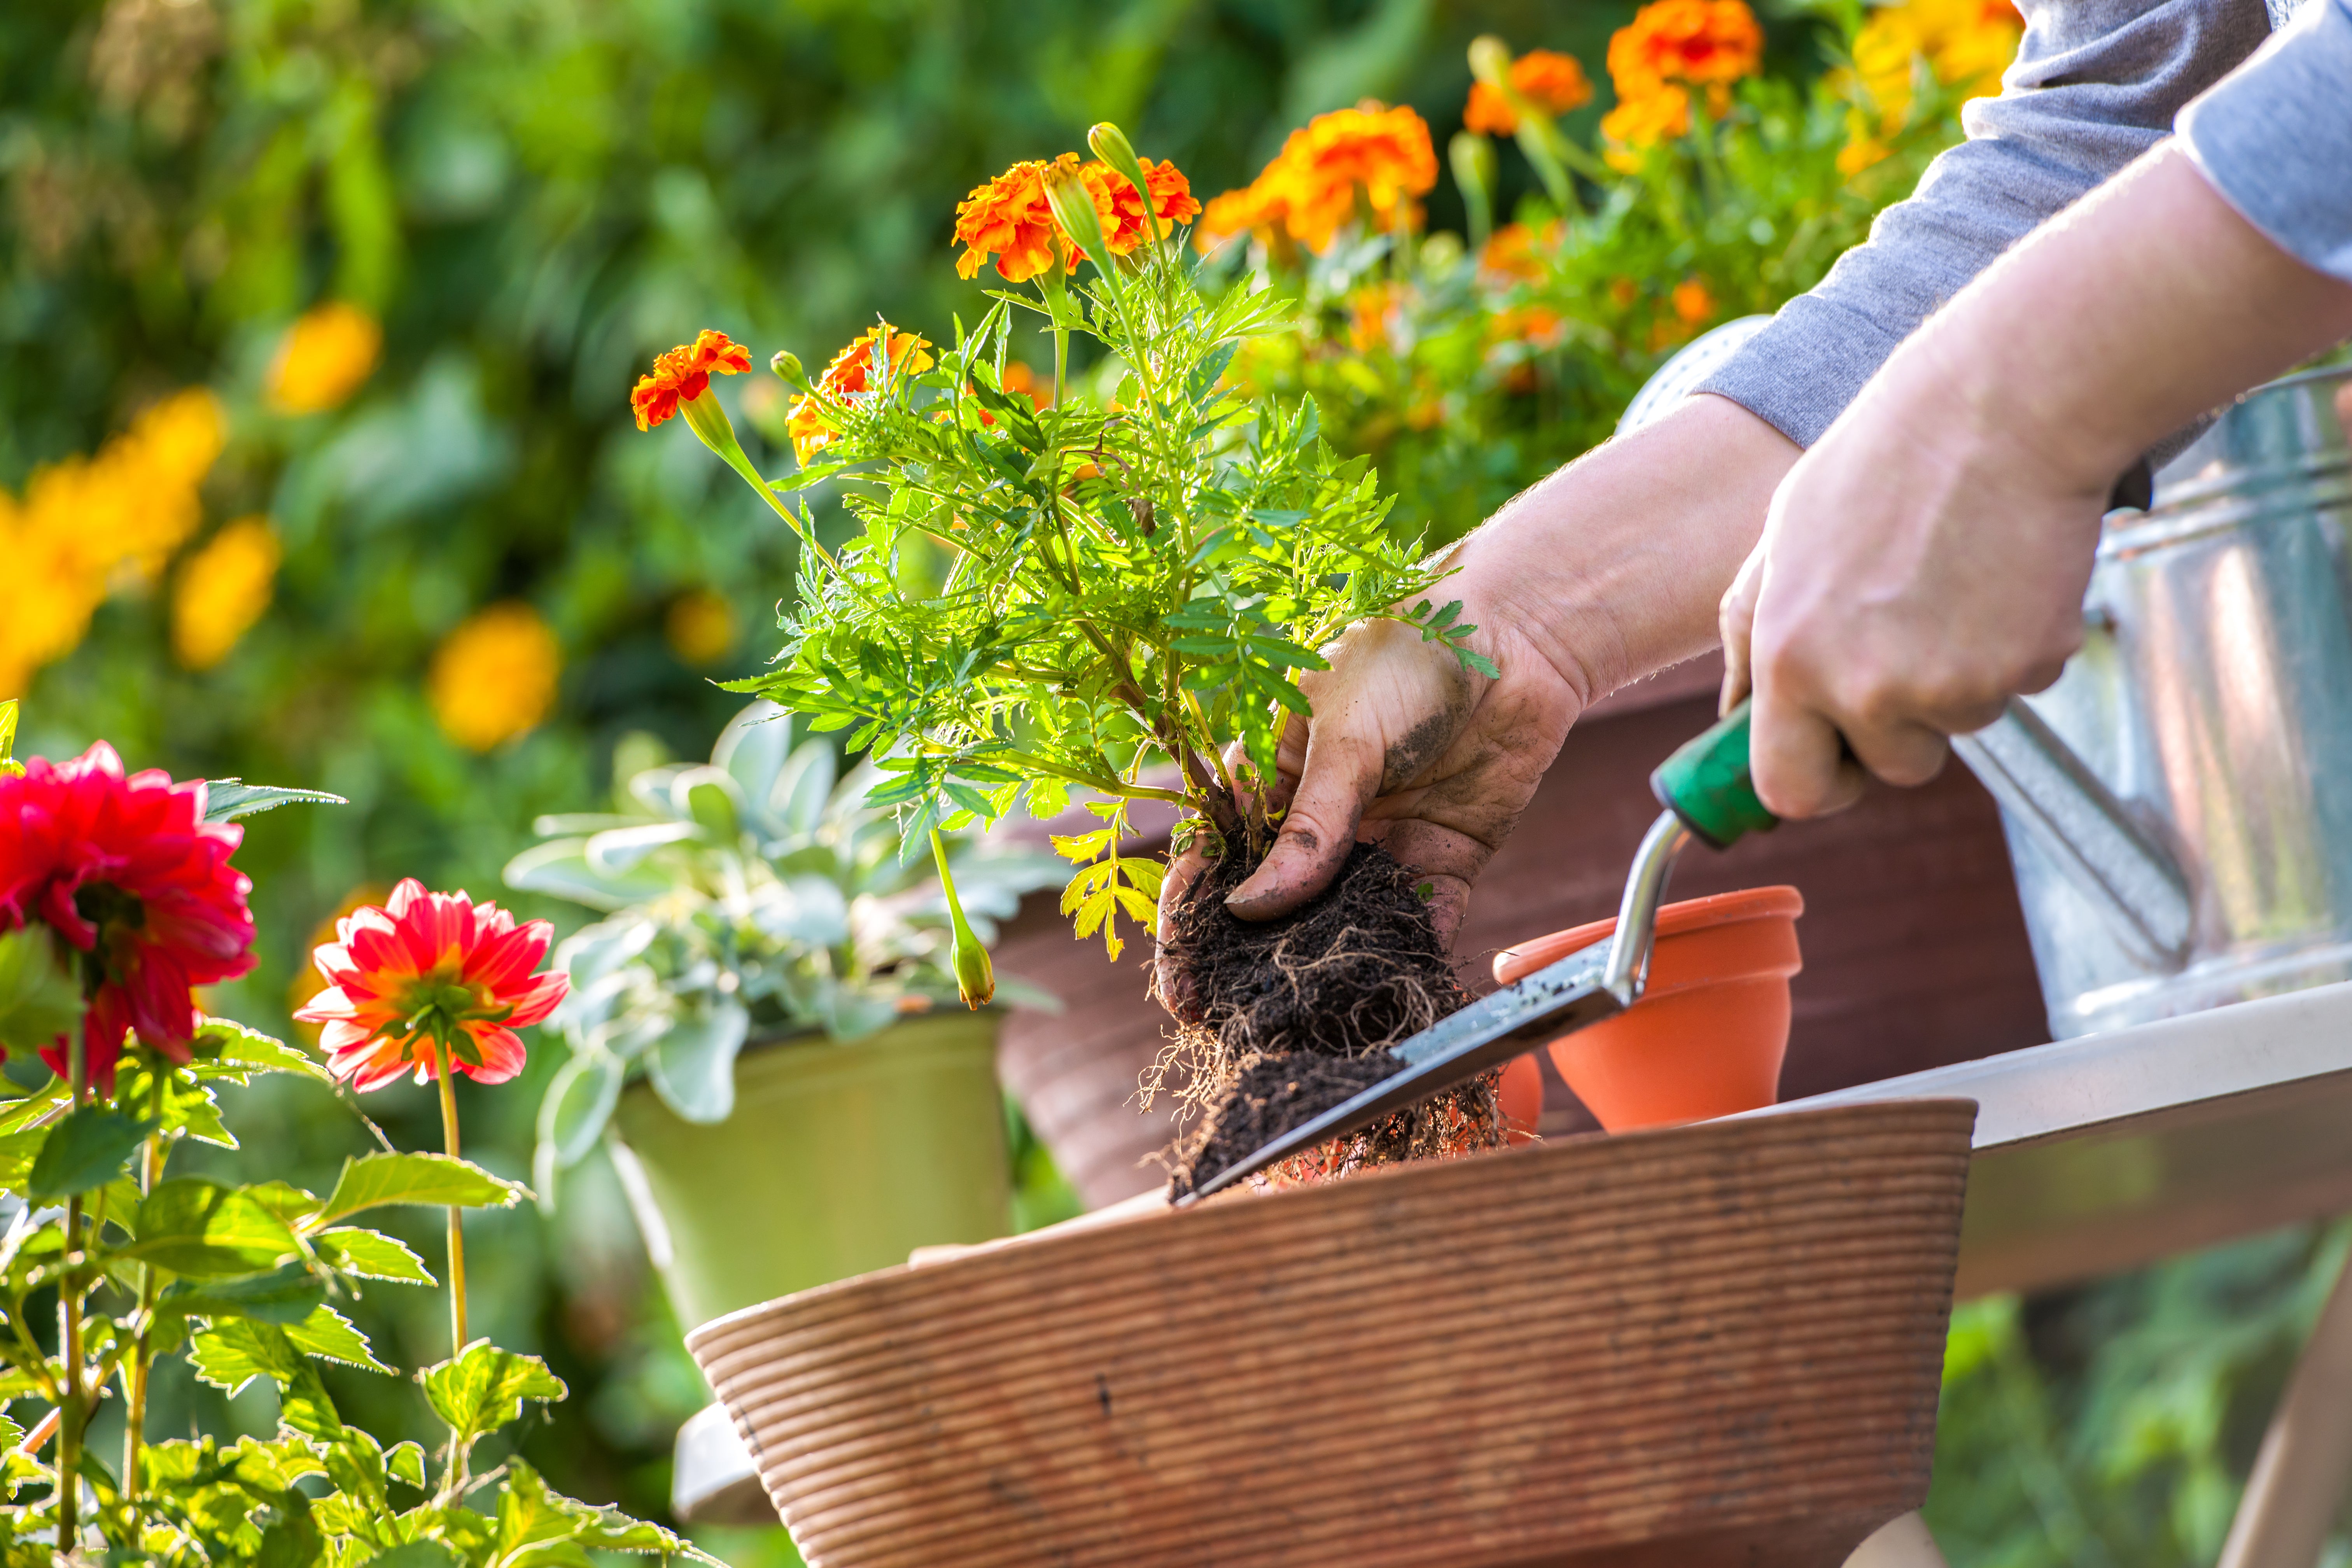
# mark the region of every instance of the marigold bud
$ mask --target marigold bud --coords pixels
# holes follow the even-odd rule
[[[1507,84],[1512,58],[1508,46],[1500,38],[1492,35],[1484,35],[1473,40],[1468,48],[1468,62],[1476,79],[1491,88],[1501,89]]]
[[[1096,124],[1087,133],[1087,144],[1097,156],[1125,174],[1139,163],[1136,153],[1123,132],[1115,123],[1106,121]],[[1141,186],[1140,174],[1129,174],[1129,177]]]
[[[771,359],[771,370],[787,384],[803,395],[809,390],[809,383],[803,367],[797,356],[787,350],[780,350]]]
[[[1454,133],[1449,143],[1448,155],[1454,175],[1465,196],[1481,203],[1491,202],[1497,177],[1497,155],[1490,139],[1467,131]]]
[[[961,998],[968,1007],[975,1010],[988,1004],[992,998],[995,987],[992,961],[984,946],[981,944],[967,923],[958,919],[951,956]]]

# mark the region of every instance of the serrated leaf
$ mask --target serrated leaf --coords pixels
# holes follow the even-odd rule
[[[441,1542],[431,1540],[418,1540],[398,1545],[365,1560],[362,1568],[460,1568],[461,1560]],[[411,1483],[422,1490],[424,1482],[420,1479]],[[415,1444],[404,1444],[404,1447],[415,1448]]]
[[[426,1486],[424,1449],[415,1441],[402,1441],[384,1453],[385,1470],[389,1476],[420,1490]]]
[[[288,1339],[305,1354],[394,1376],[394,1369],[376,1360],[365,1337],[336,1310],[321,1303],[299,1321],[287,1327]]]
[[[525,1401],[555,1402],[567,1398],[568,1390],[540,1358],[501,1350],[484,1340],[469,1344],[457,1358],[419,1373],[430,1405],[452,1429],[461,1447],[519,1418]]]
[[[158,1124],[152,1121],[138,1120],[98,1103],[79,1106],[50,1129],[26,1177],[25,1194],[36,1202],[57,1202],[103,1185],[120,1175],[127,1160]]]
[[[434,1286],[436,1282],[419,1256],[404,1242],[393,1237],[360,1227],[344,1226],[325,1230],[310,1237],[311,1245],[322,1261],[331,1269],[360,1279]]]
[[[264,1274],[201,1282],[180,1281],[166,1289],[157,1301],[157,1313],[215,1318],[236,1317],[281,1325],[299,1324],[322,1307],[326,1293],[326,1282],[301,1262],[294,1262]]]
[[[193,1337],[189,1359],[200,1380],[234,1394],[257,1377],[267,1377],[279,1389],[280,1421],[296,1432],[328,1442],[341,1437],[344,1429],[317,1373],[282,1328],[245,1319],[233,1319],[217,1324]],[[315,1473],[320,1468],[313,1459],[306,1468],[306,1473]]]
[[[193,1048],[195,1067],[201,1076],[207,1066],[229,1067],[238,1070],[292,1073],[323,1082],[332,1081],[322,1064],[303,1051],[234,1020],[206,1016],[198,1026]]]
[[[184,1275],[207,1278],[246,1275],[270,1269],[299,1252],[299,1245],[289,1225],[247,1194],[198,1178],[175,1178],[157,1184],[138,1205],[132,1224],[133,1240],[121,1249],[121,1255]]]
[[[207,781],[205,820],[213,823],[227,822],[295,803],[349,805],[347,798],[316,790],[247,784],[236,777]]]
[[[469,1163],[436,1152],[373,1153],[347,1160],[335,1187],[310,1226],[318,1229],[373,1206],[413,1205],[471,1207],[508,1207],[528,1194],[520,1184],[505,1181]]]

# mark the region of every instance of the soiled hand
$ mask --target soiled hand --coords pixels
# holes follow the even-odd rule
[[[1315,717],[1292,721],[1281,746],[1271,803],[1286,810],[1267,858],[1227,900],[1244,920],[1285,914],[1328,887],[1359,837],[1381,843],[1432,883],[1431,906],[1441,938],[1451,944],[1476,878],[1522,813],[1575,720],[1590,703],[1618,686],[1701,652],[1712,643],[1717,602],[1759,531],[1770,490],[1798,455],[1792,444],[1735,404],[1702,395],[1634,437],[1603,447],[1520,497],[1455,550],[1455,571],[1434,596],[1462,599],[1472,646],[1498,667],[1491,679],[1464,668],[1450,651],[1392,622],[1358,626],[1326,652],[1332,667],[1301,679]],[[1163,910],[1181,898],[1206,864],[1197,849],[1177,859],[1162,889]],[[1182,977],[1162,960],[1159,993],[1180,1013],[1185,1005]]]

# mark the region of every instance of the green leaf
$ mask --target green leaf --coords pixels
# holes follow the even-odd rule
[[[207,781],[205,821],[215,823],[226,822],[294,803],[349,805],[347,798],[320,791],[247,784],[235,777]]]
[[[27,925],[0,936],[0,1044],[12,1052],[33,1052],[50,1046],[60,1037],[80,1027],[84,1004],[80,990],[52,934],[46,926]]]
[[[432,1407],[452,1429],[461,1446],[519,1419],[524,1400],[556,1402],[567,1397],[568,1390],[540,1358],[500,1350],[483,1339],[467,1346],[455,1360],[426,1369],[418,1374]]]
[[[556,896],[600,910],[616,910],[667,891],[672,882],[657,867],[640,866],[623,875],[591,865],[586,854],[586,839],[567,837],[534,846],[515,856],[504,868],[504,879],[511,889]]]
[[[233,1395],[257,1377],[268,1377],[280,1390],[280,1420],[299,1433],[330,1441],[341,1436],[344,1429],[317,1373],[283,1328],[242,1318],[216,1324],[193,1338],[189,1360],[199,1379]]]
[[[625,1065],[604,1050],[584,1050],[572,1057],[551,1081],[539,1117],[538,1135],[541,1144],[550,1147],[558,1168],[566,1168],[578,1163],[596,1143],[615,1108],[625,1076]]]
[[[158,1124],[154,1121],[137,1120],[95,1102],[76,1108],[50,1130],[27,1174],[24,1194],[36,1202],[56,1202],[105,1184],[121,1173],[127,1160]]]
[[[316,1310],[325,1310],[326,1282],[301,1262],[293,1262],[264,1274],[198,1283],[182,1280],[166,1289],[157,1301],[157,1312],[213,1317],[237,1317],[282,1325],[303,1323]]]
[[[507,1182],[469,1163],[436,1152],[373,1153],[347,1160],[333,1191],[310,1226],[320,1228],[371,1207],[393,1205],[414,1205],[474,1207],[508,1207],[529,1194],[520,1184]]]
[[[285,1331],[293,1346],[309,1355],[393,1376],[394,1370],[376,1359],[365,1336],[342,1315],[331,1307],[320,1303],[300,1321]]]
[[[734,1062],[749,1033],[750,1015],[740,1002],[723,996],[706,1007],[685,1011],[654,1046],[646,1059],[649,1079],[664,1101],[681,1117],[691,1122],[714,1123],[726,1120],[734,1108]]]
[[[389,1476],[420,1490],[426,1486],[424,1451],[420,1445],[413,1441],[402,1441],[385,1452],[385,1469]]]
[[[14,767],[13,749],[18,727],[19,709],[18,699],[0,700],[0,763]]]
[[[237,1070],[293,1073],[324,1082],[332,1081],[322,1064],[305,1052],[233,1020],[205,1016],[195,1033],[193,1055],[199,1076],[207,1076],[206,1068],[216,1066]]]
[[[461,1560],[441,1542],[431,1540],[418,1540],[396,1546],[365,1560],[363,1568],[460,1568]],[[421,1479],[421,1451],[411,1442],[399,1447],[417,1451],[419,1458],[420,1479],[410,1483],[421,1489],[424,1484]]]
[[[310,1237],[313,1248],[328,1268],[355,1278],[432,1286],[437,1283],[419,1257],[403,1241],[368,1229],[346,1226],[329,1229]]]
[[[285,1222],[247,1194],[198,1178],[176,1178],[159,1184],[139,1205],[132,1225],[133,1239],[121,1254],[182,1274],[202,1277],[246,1275],[272,1268],[300,1250],[294,1234]]]
[[[547,1568],[586,1563],[588,1550],[684,1555],[717,1568],[724,1566],[672,1531],[609,1509],[598,1508],[553,1492],[530,1466],[518,1459],[509,1462],[507,1483],[499,1499],[496,1551],[500,1568]]]

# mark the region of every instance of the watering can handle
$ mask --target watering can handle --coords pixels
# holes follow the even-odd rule
[[[2097,906],[2116,935],[2160,972],[2177,970],[2185,962],[2194,932],[2194,894],[2177,860],[2031,709],[2013,698],[2002,716],[1982,731],[1953,738],[1954,750],[2000,804],[2057,858],[2074,886]],[[1652,774],[1653,794],[1700,839],[1719,849],[1778,823],[1755,793],[1749,767],[1750,705],[1746,701],[1675,752]]]

